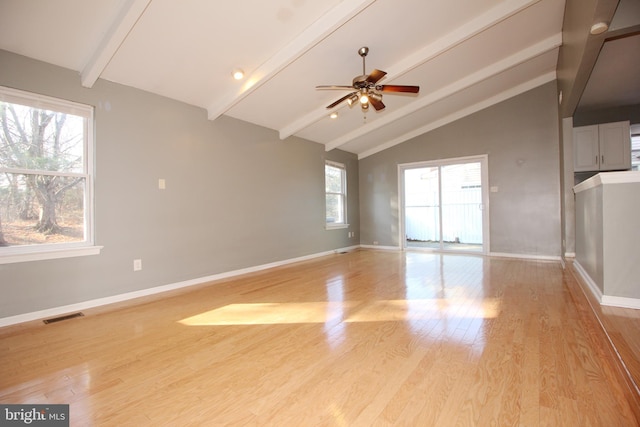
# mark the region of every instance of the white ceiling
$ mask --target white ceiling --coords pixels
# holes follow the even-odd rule
[[[294,135],[324,144],[327,150],[338,148],[357,154],[361,158],[555,79],[555,72],[563,22],[564,0],[255,0],[235,1],[187,0],[0,0],[0,48],[77,71],[83,85],[90,88],[99,77],[205,108],[212,121],[223,114],[278,131],[282,139]],[[420,85],[419,95],[384,94],[385,110],[364,113],[357,107],[349,108],[345,102],[336,107],[338,119],[330,119],[326,106],[349,92],[318,90],[314,86],[327,84],[350,85],[353,78],[362,73],[362,61],[356,50],[368,45],[367,74],[376,67],[389,73],[380,83]],[[241,82],[233,80],[231,72],[240,67],[248,76]]]

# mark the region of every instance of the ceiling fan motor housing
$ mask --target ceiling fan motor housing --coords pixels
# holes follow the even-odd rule
[[[353,87],[356,89],[360,89],[368,87],[371,83],[366,80],[369,77],[366,75],[362,75],[360,76],[356,76],[353,80]]]

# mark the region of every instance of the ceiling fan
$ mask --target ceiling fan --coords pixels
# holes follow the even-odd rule
[[[354,90],[326,107],[330,109],[345,101],[351,106],[359,100],[362,110],[366,112],[369,108],[371,104],[376,111],[382,110],[386,107],[382,101],[382,93],[386,92],[391,93],[419,93],[419,86],[395,85],[383,85],[377,84],[387,73],[378,69],[374,69],[371,74],[367,75],[365,65],[365,58],[369,51],[369,47],[362,47],[358,50],[358,54],[362,57],[363,65],[363,74],[355,77],[351,86],[329,85],[316,86],[316,89],[327,90]]]

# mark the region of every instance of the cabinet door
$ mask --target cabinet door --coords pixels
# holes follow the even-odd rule
[[[598,125],[578,127],[573,129],[573,135],[574,167],[574,171],[595,171],[599,169],[599,162],[600,158],[599,153],[599,134]]]
[[[599,125],[600,170],[627,170],[631,168],[631,159],[630,155],[631,147],[629,121],[622,122],[608,123]]]

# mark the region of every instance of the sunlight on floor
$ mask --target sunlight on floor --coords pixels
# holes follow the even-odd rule
[[[183,325],[198,326],[245,325],[268,324],[313,323],[322,323],[336,319],[340,319],[347,303],[338,301],[339,302],[313,302],[291,303],[266,303],[232,304],[187,318],[180,321]]]
[[[499,312],[499,300],[485,300],[480,304],[475,300],[466,300],[458,298],[454,300],[441,299],[385,300],[368,302],[354,301],[305,302],[283,303],[262,303],[232,304],[192,316],[179,321],[182,325],[199,326],[248,325],[269,324],[315,323],[323,323],[339,321],[348,322],[406,321],[410,322],[433,319],[480,319],[495,318]]]

